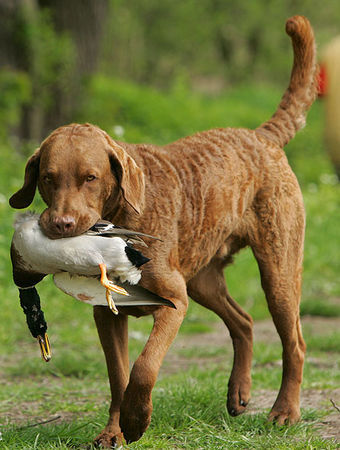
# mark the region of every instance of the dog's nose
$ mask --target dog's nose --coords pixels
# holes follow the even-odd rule
[[[75,218],[71,216],[67,215],[63,216],[58,216],[53,219],[53,225],[56,231],[60,234],[65,235],[70,234],[74,231],[76,223]]]

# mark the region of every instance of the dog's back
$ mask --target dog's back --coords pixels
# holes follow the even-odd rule
[[[148,226],[152,223],[151,232],[160,236],[171,245],[178,239],[178,262],[182,271],[188,279],[210,260],[230,235],[239,241],[239,248],[249,243],[248,235],[252,228],[258,226],[257,221],[261,207],[261,192],[265,187],[267,195],[274,195],[275,186],[280,186],[279,190],[290,191],[299,205],[299,214],[303,215],[302,199],[296,178],[290,168],[283,148],[300,128],[304,126],[306,113],[316,97],[316,85],[317,67],[315,59],[315,46],[313,32],[308,20],[300,15],[287,20],[286,31],[291,36],[294,50],[294,62],[289,85],[273,117],[254,130],[226,128],[214,129],[194,134],[160,148],[155,146],[124,146],[146,174],[147,193],[153,201],[146,201],[146,210],[140,220]],[[229,254],[235,246],[231,243],[224,253]],[[161,220],[153,221],[148,218],[156,214]]]

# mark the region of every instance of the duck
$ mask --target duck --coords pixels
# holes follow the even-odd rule
[[[56,286],[64,292],[79,300],[95,305],[107,305],[114,314],[118,314],[116,303],[122,306],[147,305],[162,305],[174,307],[173,303],[137,285],[141,278],[141,267],[151,260],[134,248],[135,244],[146,247],[145,238],[161,240],[156,237],[117,226],[106,220],[100,220],[82,235],[54,240],[48,238],[43,232],[39,224],[39,214],[28,212],[17,216],[14,225],[15,230],[12,238],[11,253],[14,282],[19,289],[20,303],[25,313],[28,326],[33,336],[38,339],[43,359],[46,361],[50,360],[51,352],[49,340],[46,332],[47,327],[43,312],[40,306],[40,298],[35,286],[40,281],[48,274],[52,274]],[[119,287],[118,282],[124,285]],[[109,278],[115,278],[114,282]]]
[[[140,236],[156,239],[152,236],[118,227],[107,221],[101,220],[82,235],[54,240],[49,238],[43,233],[39,224],[39,215],[26,213],[18,216],[14,224],[15,231],[12,240],[13,252],[20,256],[15,262],[23,271],[44,274],[56,274],[62,272],[87,276],[95,276],[100,275],[100,283],[106,290],[106,299],[111,310],[116,314],[118,313],[112,298],[111,291],[126,296],[130,295],[125,289],[112,282],[107,276],[108,272],[114,277],[122,282],[127,282],[133,285],[137,284],[141,277],[141,266],[150,260],[132,246],[136,243],[147,246]]]

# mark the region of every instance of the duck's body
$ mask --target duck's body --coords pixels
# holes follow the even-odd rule
[[[117,278],[122,282],[127,281],[131,284],[137,284],[141,277],[140,266],[149,260],[129,245],[129,240],[133,237],[122,234],[120,228],[120,232],[117,236],[113,227],[108,239],[108,231],[94,231],[75,237],[52,240],[43,234],[39,225],[39,215],[24,215],[15,224],[15,232],[13,238],[13,245],[15,250],[20,256],[20,265],[22,269],[45,274],[55,274],[61,272],[89,276],[101,275],[100,265],[105,264],[108,273]]]
[[[26,315],[27,323],[32,335],[38,339],[43,358],[48,362],[51,357],[49,341],[46,333],[47,327],[41,307],[39,296],[34,286],[48,274],[53,274],[56,286],[64,292],[79,300],[95,306],[100,305],[108,305],[114,313],[119,314],[115,304],[122,306],[151,305],[163,305],[174,307],[173,303],[139,286],[131,286],[137,284],[141,277],[140,266],[149,261],[142,253],[132,247],[132,243],[146,246],[141,237],[154,238],[151,236],[117,227],[109,222],[103,221],[98,222],[86,233],[76,237],[51,240],[43,234],[39,225],[39,215],[28,213],[19,215],[14,225],[15,231],[12,241],[11,254],[13,269],[13,279],[19,289],[20,303]],[[124,288],[117,285],[107,278],[107,273],[124,284]]]

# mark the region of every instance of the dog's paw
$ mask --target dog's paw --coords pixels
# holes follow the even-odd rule
[[[250,398],[250,394],[251,380],[247,378],[243,378],[241,377],[235,380],[231,377],[228,384],[227,407],[228,412],[232,416],[236,416],[244,412],[249,402]]]
[[[120,426],[127,444],[139,440],[150,424],[151,420],[152,407],[152,403],[151,399],[141,401],[138,396],[132,397],[128,395],[125,395],[120,412]]]
[[[123,433],[114,434],[113,432],[105,431],[105,428],[95,439],[93,443],[94,447],[96,448],[111,449],[116,449],[118,450],[123,444]]]
[[[292,425],[300,420],[300,410],[299,406],[294,405],[290,405],[286,402],[282,404],[282,406],[280,402],[275,402],[274,406],[270,412],[267,420],[281,426],[284,425]]]

